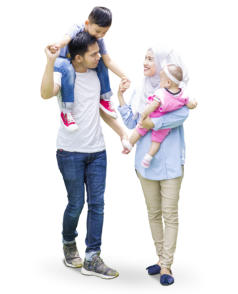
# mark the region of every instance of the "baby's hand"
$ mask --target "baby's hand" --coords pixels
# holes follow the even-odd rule
[[[197,107],[198,104],[196,100],[192,100],[188,102],[187,106],[189,109],[193,109]]]

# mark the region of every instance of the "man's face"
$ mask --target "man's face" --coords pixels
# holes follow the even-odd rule
[[[96,24],[91,24],[90,22],[86,22],[85,25],[85,29],[90,35],[95,37],[96,39],[103,38],[107,32],[109,30],[110,26],[108,27],[103,27],[99,26]]]
[[[97,67],[99,60],[100,60],[99,47],[96,41],[95,43],[89,46],[88,47],[88,51],[84,54],[83,59],[83,64],[85,67],[86,68],[92,69]]]

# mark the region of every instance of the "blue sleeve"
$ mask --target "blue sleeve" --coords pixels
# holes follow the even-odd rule
[[[156,131],[159,129],[161,129],[174,128],[179,126],[182,125],[187,118],[189,114],[189,109],[185,106],[175,111],[170,112],[158,118],[152,118],[152,120],[154,124],[155,125],[153,129]]]
[[[120,107],[118,107],[118,111],[119,111],[123,121],[126,126],[130,129],[134,129],[136,127],[137,123],[137,119],[135,119],[132,111],[131,107],[126,104],[122,106]]]
[[[103,55],[107,54],[107,52],[105,44],[103,38],[97,40],[99,48],[99,52],[102,56]]]
[[[68,35],[72,38],[71,39],[75,37],[77,33],[82,32],[84,29],[84,25],[75,24],[68,30],[67,35]]]

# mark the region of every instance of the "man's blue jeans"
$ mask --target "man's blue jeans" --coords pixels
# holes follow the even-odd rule
[[[59,72],[62,74],[61,83],[61,88],[62,102],[74,102],[74,91],[75,73],[74,69],[69,59],[68,58],[58,57],[55,62],[54,69],[54,71]],[[110,82],[109,78],[108,69],[101,58],[96,69],[98,77],[100,81],[101,90],[100,97],[105,100],[110,100],[111,95],[112,97],[112,92],[110,86]]]
[[[84,195],[86,185],[88,207],[86,244],[86,252],[96,251],[95,252],[100,251],[104,212],[104,197],[106,174],[106,168],[107,162],[106,155],[106,151],[104,151],[93,153],[68,152],[63,150],[57,150],[57,159],[59,168],[63,177],[68,195],[68,204],[65,210],[63,220],[63,240],[68,242],[73,241],[78,235],[76,230],[78,223],[79,217],[83,208],[85,199]]]

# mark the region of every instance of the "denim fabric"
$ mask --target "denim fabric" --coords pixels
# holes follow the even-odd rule
[[[75,72],[73,67],[69,59],[68,58],[58,57],[55,62],[54,69],[55,72],[59,72],[62,74],[61,83],[61,90],[62,102],[74,102],[74,90],[75,76]],[[100,82],[101,90],[100,95],[102,99],[106,100],[110,100],[111,95],[112,97],[112,92],[110,86],[110,82],[109,78],[108,69],[101,58],[96,69],[97,74]]]
[[[65,210],[63,220],[63,240],[68,241],[73,241],[78,235],[76,230],[79,218],[84,205],[85,199],[84,195],[86,190],[84,188],[86,185],[88,207],[87,222],[87,234],[85,242],[87,247],[86,252],[96,251],[96,252],[100,251],[104,212],[104,197],[106,173],[106,165],[107,163],[105,150],[100,152],[92,153],[69,152],[67,151],[57,150],[57,159],[59,168],[63,177],[68,195],[68,204]]]
[[[69,59],[60,57],[58,57],[55,61],[54,67],[54,71],[56,72],[60,72],[62,74],[61,83],[61,90],[62,102],[74,102],[74,90],[75,76],[75,72],[73,67]]]
[[[96,69],[97,74],[99,79],[101,88],[100,97],[104,100],[105,100],[109,101],[111,96],[112,96],[112,92],[110,86],[110,82],[109,78],[108,69],[105,65],[102,58],[101,58]]]

